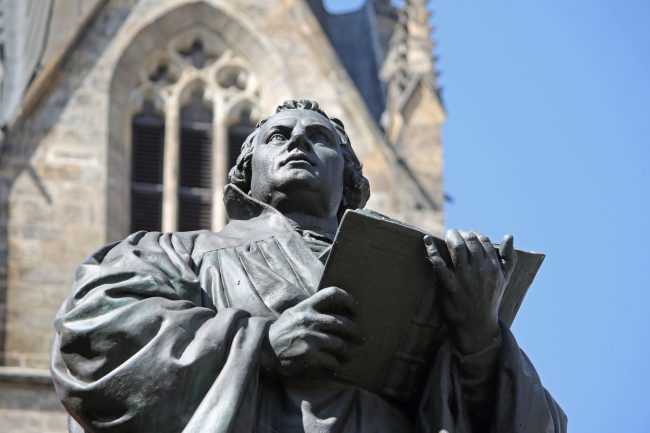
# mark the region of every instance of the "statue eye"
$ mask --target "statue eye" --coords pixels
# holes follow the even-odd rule
[[[311,141],[315,144],[319,144],[327,146],[331,146],[331,141],[330,137],[326,134],[321,132],[316,132],[310,137]]]
[[[268,140],[269,143],[276,142],[274,143],[282,142],[286,141],[286,137],[283,134],[279,133],[274,133]]]

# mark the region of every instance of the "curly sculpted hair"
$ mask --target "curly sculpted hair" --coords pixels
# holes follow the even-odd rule
[[[339,119],[329,117],[325,112],[321,110],[318,103],[312,100],[287,100],[281,105],[277,107],[275,114],[288,110],[294,110],[298,109],[315,111],[330,121],[333,127],[337,131],[344,160],[344,169],[343,174],[344,185],[343,196],[338,211],[339,221],[346,209],[358,209],[364,207],[370,195],[369,181],[363,176],[361,163],[352,148],[350,140],[343,124]],[[256,139],[261,128],[272,116],[260,121],[253,132],[247,137],[243,144],[235,165],[229,172],[229,182],[244,191],[250,191],[252,172],[251,163],[253,152],[257,143]]]

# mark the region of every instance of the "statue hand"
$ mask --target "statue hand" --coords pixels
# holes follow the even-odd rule
[[[513,246],[513,237],[509,235],[504,236],[498,252],[488,238],[480,233],[454,230],[447,230],[445,239],[454,267],[449,267],[442,258],[436,248],[432,238],[425,236],[425,245],[439,283],[443,288],[442,304],[444,313],[455,336],[456,347],[463,354],[475,353],[488,346],[499,334],[498,315],[501,299],[517,260],[516,252]]]
[[[356,307],[354,299],[347,292],[335,287],[327,287],[295,306],[284,311],[277,320],[269,327],[268,344],[275,358],[273,370],[283,375],[290,376],[298,375],[315,376],[337,369],[341,361],[347,359],[349,343],[362,344],[363,340],[359,329],[355,323],[343,314],[347,312],[353,314]]]

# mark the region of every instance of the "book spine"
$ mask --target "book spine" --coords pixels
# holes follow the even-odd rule
[[[425,377],[425,369],[427,361],[435,344],[439,340],[443,325],[440,321],[440,315],[436,312],[435,291],[433,283],[426,285],[415,310],[410,318],[408,327],[399,349],[394,356],[387,374],[384,379],[383,393],[402,400],[410,399],[413,395],[420,388]]]

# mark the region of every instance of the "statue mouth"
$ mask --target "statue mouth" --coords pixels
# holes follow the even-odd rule
[[[303,165],[316,166],[316,164],[305,154],[301,152],[293,153],[287,156],[280,164],[281,167],[289,164],[294,165]]]

